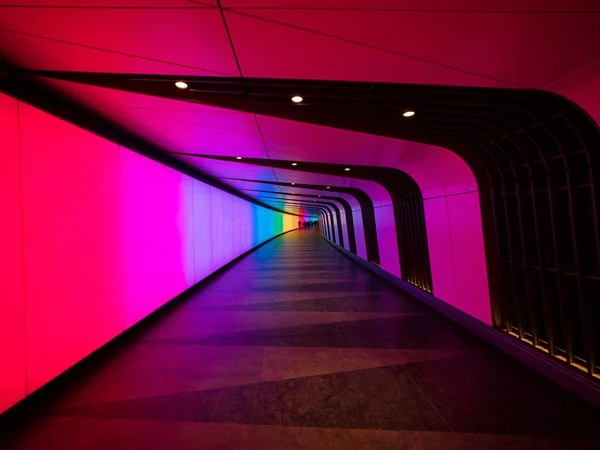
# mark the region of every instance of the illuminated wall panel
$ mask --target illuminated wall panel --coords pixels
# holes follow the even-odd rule
[[[233,196],[222,191],[222,211],[221,215],[223,218],[223,237],[222,244],[224,260],[225,263],[233,259],[234,259],[233,248],[234,243],[233,228]]]
[[[224,219],[223,216],[223,195],[222,191],[211,187],[210,192],[210,204],[211,242],[211,271],[215,271],[221,267],[226,263],[224,252],[224,241],[229,238],[224,235],[223,230]]]
[[[164,194],[166,200],[165,209],[165,217],[174,219],[167,221],[167,255],[166,259],[167,263],[166,271],[167,275],[167,298],[172,298],[194,284],[194,220],[193,197],[193,179],[173,170],[166,170]]]
[[[398,167],[414,178],[423,194],[428,246],[430,257],[433,286],[433,292],[436,297],[491,325],[490,298],[488,285],[478,188],[474,175],[469,166],[459,156],[444,148],[432,146],[412,157],[404,161]]]
[[[379,247],[380,263],[381,268],[394,275],[400,278],[400,264],[398,252],[398,246],[394,218],[393,205],[389,205],[376,207],[374,211],[376,223],[377,238]]]
[[[244,244],[243,240],[242,219],[241,202],[237,197],[232,197],[232,217],[233,221],[232,223],[233,231],[232,235],[233,239],[233,256],[236,257],[243,253]]]
[[[454,306],[458,306],[456,300],[455,268],[454,267],[453,249],[447,207],[447,202],[445,196],[424,201],[424,209],[427,226],[428,245],[432,277],[435,296]]]
[[[212,272],[211,265],[212,241],[211,243],[210,193],[211,187],[196,180],[192,180],[193,186],[193,203],[194,251],[194,281],[199,282]]]
[[[281,226],[283,230],[287,231],[292,230],[297,228],[297,217],[295,216],[287,215],[283,215],[279,214],[278,216],[281,221]]]
[[[333,208],[329,208],[331,212],[331,219],[332,223],[331,223],[333,231],[333,238],[332,240],[339,245],[339,230],[337,218],[337,214],[333,210]]]
[[[118,200],[120,196],[120,163],[118,146],[20,102],[19,118],[22,189],[23,228],[28,391],[34,390],[123,330],[123,296],[120,212]]]
[[[16,100],[0,95],[0,240],[0,359],[1,363],[0,378],[0,412],[24,396],[26,392],[25,353],[25,313],[23,299],[21,219],[18,138],[18,104]]]
[[[252,228],[256,230],[256,233],[253,233],[252,247],[256,245],[263,240],[263,236],[267,233],[264,229],[259,229],[258,224],[262,222],[266,222],[267,217],[267,210],[260,209],[253,206],[251,211],[252,213],[252,219],[251,219],[253,223]]]
[[[348,226],[346,220],[346,216],[345,212],[341,208],[340,211],[340,216],[342,225],[342,229],[344,246],[345,249],[350,250],[348,231]]]
[[[454,268],[457,290],[457,307],[471,315],[486,323],[491,324],[491,305],[489,300],[488,279],[486,265],[480,263],[482,251],[483,235],[481,220],[464,220],[465,215],[474,216],[480,209],[478,192],[447,197],[449,222],[452,233]]]
[[[239,199],[4,95],[0,95],[0,209],[0,362],[0,412],[32,392],[171,299],[235,257],[267,239],[295,227],[296,216],[285,216]]]
[[[353,210],[353,218],[355,233],[357,253],[358,256],[366,260],[367,260],[366,245],[365,243],[364,230],[361,212],[359,208],[358,210]]]
[[[253,205],[240,199],[237,201],[239,210],[239,223],[240,228],[238,233],[240,237],[240,247],[238,247],[238,252],[241,253],[252,247],[252,225],[249,219],[252,215],[252,209]]]
[[[161,305],[167,300],[166,279],[167,233],[166,218],[162,213],[165,206],[164,190],[166,171],[165,167],[133,152],[123,151],[121,156],[122,172],[122,190],[121,197],[123,216],[123,250],[125,298],[125,318],[127,326],[131,326]]]

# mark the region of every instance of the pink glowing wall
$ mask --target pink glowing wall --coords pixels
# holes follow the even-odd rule
[[[491,310],[482,226],[478,187],[472,171],[460,157],[446,149],[431,146],[396,166],[414,178],[423,194],[428,245],[432,274],[434,295],[439,298],[487,324],[491,324]]]
[[[2,361],[0,373],[0,411],[23,397],[26,393],[26,388],[24,383],[26,366],[25,355],[25,310],[23,300],[23,262],[21,232],[21,192],[19,188],[19,169],[21,164],[18,148],[19,144],[18,127],[18,106],[16,102],[4,96],[0,96],[0,152],[2,156],[0,162],[0,309],[0,357]]]
[[[377,228],[377,232],[380,260],[380,267],[399,278],[401,277],[401,270],[398,252],[398,247],[393,207],[392,204],[388,205],[376,207],[374,211]]]
[[[209,186],[0,93],[0,209],[0,359],[3,363],[0,373],[0,412],[11,406],[186,289],[258,243],[296,226],[296,217],[282,214],[263,208]]]

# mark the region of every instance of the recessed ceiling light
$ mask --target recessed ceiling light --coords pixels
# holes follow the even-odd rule
[[[343,170],[348,171],[352,170],[348,167],[347,167]]]
[[[292,162],[292,166],[297,166],[298,164],[294,162],[293,164]]]
[[[293,183],[292,181],[291,185],[295,185],[294,181]]]
[[[321,195],[318,195],[319,198],[321,198]]]
[[[238,160],[242,160],[242,157],[241,156],[237,156],[236,159]]]
[[[330,186],[325,187],[328,189],[330,189]]]
[[[411,110],[408,110],[403,113],[404,118],[405,117],[411,117],[415,115],[415,112]]]
[[[175,84],[176,87],[180,89],[186,89],[188,88],[188,84],[182,81],[177,81]]]
[[[303,101],[303,97],[299,96],[296,95],[296,96],[291,97],[292,102],[297,103],[301,103]]]

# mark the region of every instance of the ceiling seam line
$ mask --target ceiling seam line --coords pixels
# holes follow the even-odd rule
[[[267,145],[266,144],[263,133],[261,128],[256,114],[253,114],[257,128],[261,137],[261,140],[268,159],[271,160]],[[279,182],[276,172],[274,167],[271,167],[275,180]],[[279,187],[279,190],[282,191],[281,187]]]
[[[460,9],[418,9],[396,8],[365,8],[323,7],[299,7],[245,6],[224,7],[224,9],[231,11],[257,10],[290,11],[324,11],[341,12],[345,11],[358,12],[393,12],[416,13],[449,14],[479,14],[492,15],[496,14],[501,15],[595,15],[600,14],[600,10],[494,10]]]
[[[217,6],[219,10],[221,17],[228,39],[233,55],[239,74],[239,76],[243,81],[244,77],[241,66],[230,31],[224,12],[224,10],[221,4],[221,0],[216,0]]]
[[[222,72],[171,62],[161,60],[117,51],[83,44],[81,44],[59,39],[26,32],[13,30],[5,27],[0,27],[0,31],[26,36],[67,45],[113,54],[123,56],[159,63],[171,66],[201,71],[230,78],[233,75]]]
[[[205,6],[209,8],[216,8],[216,6],[208,3],[197,0],[187,0],[188,2],[196,4]]]
[[[556,85],[570,76],[586,69],[594,64],[600,60],[600,56],[596,56],[591,60],[561,76],[553,81],[539,88],[542,89],[547,89],[554,85]]]
[[[98,9],[107,10],[182,10],[205,9],[217,9],[213,6],[205,5],[197,3],[198,6],[129,6],[86,6],[78,5],[66,6],[38,5],[0,5],[0,9],[45,9],[56,10],[63,9],[86,10],[94,10]]]
[[[295,25],[251,14],[246,13],[236,10],[227,10],[232,13],[269,23],[275,24],[289,28],[298,30],[320,36],[363,47],[401,57],[415,61],[432,65],[465,74],[477,77],[491,81],[499,82],[514,87],[528,89],[529,87],[497,78],[442,63],[387,49],[374,45],[315,30],[310,29]]]
[[[221,0],[216,0],[216,1],[222,20],[228,39],[236,64],[244,91],[246,91],[247,88],[244,82],[244,76],[241,65],[230,30],[229,26],[226,19],[224,10],[221,3]],[[253,114],[256,126],[258,130],[261,137],[261,141],[265,150],[268,159],[271,159],[257,118],[255,113]],[[278,181],[277,176],[274,169],[272,167],[272,172],[275,179]]]

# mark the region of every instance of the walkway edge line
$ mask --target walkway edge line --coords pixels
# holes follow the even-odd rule
[[[388,283],[440,313],[467,330],[528,367],[600,409],[600,383],[581,373],[548,357],[541,351],[524,344],[503,332],[499,331],[428,293],[421,290],[385,271],[376,265],[361,258],[322,235],[321,236],[324,240],[341,253],[354,262],[383,279]]]

